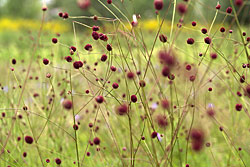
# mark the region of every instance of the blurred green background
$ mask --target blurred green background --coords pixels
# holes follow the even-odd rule
[[[49,14],[47,15],[47,19],[52,19],[57,16],[58,12],[62,11],[66,11],[72,16],[77,16],[84,15],[91,16],[96,15],[100,16],[113,17],[110,12],[103,7],[98,0],[0,0],[0,17],[23,18],[32,19],[36,19],[40,17],[41,13],[40,8],[45,4],[47,5]],[[140,14],[144,20],[145,19],[155,17],[154,13],[154,9],[153,0],[113,0],[113,2],[127,17],[132,19],[132,14]],[[214,17],[216,3],[217,4],[218,0],[193,0],[189,8],[188,15],[186,19],[190,20],[194,19],[197,20],[204,21],[204,19],[209,20]],[[239,17],[242,23],[249,24],[250,18],[250,5],[248,0],[246,0],[245,5]],[[230,0],[221,0],[220,3],[222,7],[220,11],[225,11],[228,6],[230,6]],[[164,0],[164,10],[160,11],[163,12],[166,10],[170,0]],[[222,13],[218,14],[218,19],[223,19],[225,15]],[[170,8],[169,16],[168,19],[171,19],[172,9]],[[110,9],[113,11],[115,11],[113,6],[109,5]],[[100,0],[105,4],[107,5],[106,0]],[[177,0],[177,3],[181,3],[184,0]],[[227,20],[230,21],[230,16]],[[118,15],[120,13],[114,12]],[[214,12],[207,12],[210,11],[214,11]]]

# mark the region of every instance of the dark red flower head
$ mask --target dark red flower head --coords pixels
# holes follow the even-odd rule
[[[58,42],[57,38],[52,38],[52,43],[56,44]]]
[[[107,55],[105,54],[104,53],[101,57],[101,61],[105,62],[107,59]]]
[[[101,141],[98,137],[96,137],[93,139],[93,143],[96,145],[100,145]]]
[[[228,7],[226,10],[227,13],[230,14],[232,13],[232,7]]]
[[[162,43],[166,43],[167,41],[167,36],[163,35],[165,34],[160,34],[162,35],[159,35],[159,38]]]
[[[72,108],[72,104],[73,105],[71,100],[66,99],[62,102],[62,106],[66,109],[69,110]]]
[[[94,40],[98,40],[99,38],[99,33],[95,31],[93,31],[92,34],[92,36]]]
[[[46,65],[50,64],[49,63],[49,60],[45,58],[43,60],[43,64]]]
[[[107,44],[107,47],[106,47],[108,51],[112,51],[112,46],[109,44]]]
[[[67,12],[64,12],[62,17],[65,19],[67,19],[69,16]]]
[[[236,104],[235,108],[237,111],[241,111],[243,106],[241,105],[243,104]]]
[[[154,0],[154,6],[156,10],[161,10],[163,8],[164,4],[163,5],[163,0]]]
[[[212,41],[210,37],[206,37],[205,39],[204,37],[204,42],[207,44],[211,44]]]
[[[33,138],[30,136],[25,136],[25,142],[28,144],[32,144],[33,142]]]
[[[112,3],[112,0],[107,0],[107,3],[110,4]]]
[[[187,8],[186,4],[182,3],[180,3],[177,5],[177,9],[180,14],[185,14],[187,12]]]
[[[95,99],[97,103],[103,103],[104,99],[104,97],[102,96],[97,96]]]
[[[124,115],[128,113],[128,106],[125,104],[121,104],[123,105],[118,106],[116,110],[119,115]]]
[[[234,2],[236,6],[241,6],[243,4],[243,0],[235,0]]]
[[[194,44],[194,39],[192,38],[188,38],[187,40],[187,44],[191,44],[190,45]]]

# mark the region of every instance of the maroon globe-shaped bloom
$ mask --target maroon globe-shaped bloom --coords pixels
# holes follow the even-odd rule
[[[33,138],[30,136],[25,136],[25,138],[24,138],[26,143],[28,144],[32,144],[33,142]]]
[[[156,10],[161,10],[163,8],[164,4],[163,5],[163,0],[154,0],[154,6]]]
[[[104,99],[104,97],[100,95],[101,96],[98,96],[95,98],[96,102],[100,104],[103,103]]]

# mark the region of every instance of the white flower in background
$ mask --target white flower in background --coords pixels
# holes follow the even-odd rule
[[[8,91],[8,86],[4,86],[3,89],[3,90],[6,94]]]
[[[137,17],[134,13],[133,17],[132,26],[134,27],[138,25]]]
[[[162,141],[161,135],[158,133],[157,132],[157,137],[160,142]]]
[[[153,103],[151,106],[152,109],[154,109],[158,108],[158,104],[157,103]]]
[[[65,99],[63,98],[61,98],[60,103],[62,104]]]
[[[75,121],[79,121],[81,117],[77,114],[76,116],[75,114]]]

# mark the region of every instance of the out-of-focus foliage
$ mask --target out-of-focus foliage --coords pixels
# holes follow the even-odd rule
[[[153,3],[153,0],[113,0],[113,5],[106,4],[106,0],[45,0],[49,9],[47,18],[52,18],[57,17],[58,12],[68,12],[70,16],[83,16],[81,15],[89,16],[98,15],[96,16],[110,17],[114,18],[115,17],[106,7],[111,10],[120,18],[124,18],[121,13],[116,9],[118,9],[127,16],[130,21],[132,21],[132,14],[140,14],[142,19],[148,19],[155,18],[155,11]],[[41,15],[41,11],[42,5],[43,0],[0,0],[0,17],[6,16],[10,17],[33,18],[37,18]],[[189,6],[187,14],[184,21],[189,21],[193,20],[200,21],[204,23],[208,20],[211,20],[214,16],[210,12],[206,12],[207,10],[216,12],[215,6],[217,5],[218,0],[192,0]],[[250,24],[249,10],[250,12],[250,4],[245,0],[245,5],[242,10],[239,16],[240,22]],[[230,6],[230,0],[220,0],[219,2],[222,6],[220,10],[217,17],[217,21],[224,19],[225,15],[226,8]],[[167,19],[171,21],[173,10],[173,5],[168,9],[169,4],[171,0],[164,0],[164,7],[160,14],[164,15],[165,11],[169,10],[168,12]],[[226,21],[231,21],[233,17],[228,16]],[[182,17],[176,12],[177,17],[176,18],[177,20]],[[183,0],[176,0],[176,3],[183,3]],[[91,24],[91,20],[86,20],[84,21]],[[236,7],[237,11],[239,10],[239,7]],[[99,3],[102,2],[103,4]],[[107,7],[102,6],[104,5]]]

